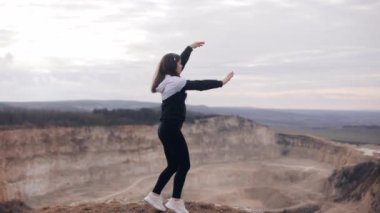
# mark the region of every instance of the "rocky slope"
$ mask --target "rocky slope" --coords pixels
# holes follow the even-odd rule
[[[62,192],[66,190],[79,190],[91,184],[102,183],[112,183],[115,179],[123,177],[128,184],[146,191],[145,185],[150,175],[159,173],[166,163],[162,148],[157,136],[157,126],[127,125],[128,126],[64,128],[60,127],[40,129],[20,129],[0,131],[0,201],[4,202],[16,199],[21,200],[33,208],[41,208],[48,205],[61,204],[62,200],[50,199],[56,196],[62,196]],[[343,166],[353,165],[373,159],[351,145],[339,144],[312,136],[285,134],[278,134],[267,126],[261,125],[252,121],[232,116],[222,116],[198,120],[193,124],[184,123],[183,132],[188,142],[191,158],[191,168],[197,168],[207,164],[220,165],[221,167],[204,168],[206,172],[215,169],[214,173],[207,176],[201,172],[194,178],[189,178],[189,184],[194,185],[199,183],[199,176],[203,178],[201,182],[216,187],[222,185],[231,186],[231,196],[240,200],[239,196],[245,196],[244,200],[259,199],[258,205],[280,211],[286,207],[297,209],[299,204],[292,201],[302,199],[302,194],[289,194],[281,189],[285,187],[270,188],[274,183],[267,180],[281,183],[290,184],[299,187],[304,187],[311,184],[303,180],[318,181],[330,174],[329,170],[316,170],[312,167],[300,165],[295,166],[287,165],[280,167],[278,162],[283,159],[305,159],[300,162],[315,162],[319,164],[327,165],[337,169]],[[244,168],[249,164],[238,167],[232,163],[256,161],[260,162],[260,169],[249,170]],[[238,192],[234,188],[236,178],[247,187]],[[320,201],[320,195],[305,191],[308,198]],[[223,168],[225,164],[231,164],[231,169]],[[254,184],[261,185],[266,184],[265,187],[253,187]],[[319,194],[320,187],[316,183],[315,188]],[[192,192],[189,188],[187,196],[192,197]],[[123,197],[129,197],[125,193],[119,195]],[[133,200],[131,196],[129,202]]]
[[[341,203],[345,203],[354,202],[358,203],[359,208],[357,210],[361,212],[376,213],[380,212],[380,160],[374,160],[365,162],[352,166],[345,166],[342,168],[335,170],[331,176],[328,179],[326,183],[326,189],[327,197],[331,200]]]
[[[162,151],[162,147],[157,138],[157,126],[122,126],[102,127],[60,128],[4,130],[0,132],[0,185],[1,191],[0,200],[21,199],[43,195],[66,188],[92,181],[109,180],[119,176],[135,176],[157,172],[166,161]],[[184,127],[184,131],[192,151],[192,164],[196,165],[206,162],[220,162],[240,160],[256,157],[265,157],[272,155],[276,155],[275,151],[269,153],[251,154],[255,149],[275,144],[275,134],[269,128],[244,120],[236,118],[215,118],[207,120],[201,120],[194,125]]]

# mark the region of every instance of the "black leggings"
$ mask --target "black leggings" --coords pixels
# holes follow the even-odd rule
[[[182,187],[183,188],[187,173],[190,168],[190,164],[189,153],[186,141],[181,131],[182,124],[173,123],[167,122],[161,122],[161,123],[158,129],[158,133],[160,140],[163,145],[165,154],[167,161],[167,166],[161,173],[153,190],[154,193],[160,194],[162,190],[170,179],[173,174],[176,173],[174,180],[174,185],[173,190],[172,197],[177,198],[181,198]]]

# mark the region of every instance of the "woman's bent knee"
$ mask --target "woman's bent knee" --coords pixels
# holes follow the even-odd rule
[[[186,172],[189,171],[191,166],[189,165],[191,164],[182,164],[184,165],[181,165],[178,167],[178,171]]]
[[[178,167],[174,166],[168,166],[167,165],[166,170],[172,173],[175,173],[178,169]]]

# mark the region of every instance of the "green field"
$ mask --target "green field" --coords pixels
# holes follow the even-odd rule
[[[286,133],[305,134],[309,134],[314,135],[332,140],[340,142],[359,144],[376,144],[380,145],[380,126],[349,126],[351,127],[337,128],[323,128],[305,129],[297,128],[299,129],[283,128],[274,128],[276,131]]]

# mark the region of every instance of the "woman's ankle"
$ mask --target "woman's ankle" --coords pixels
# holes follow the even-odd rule
[[[159,197],[161,195],[154,192],[152,192],[153,195]]]

